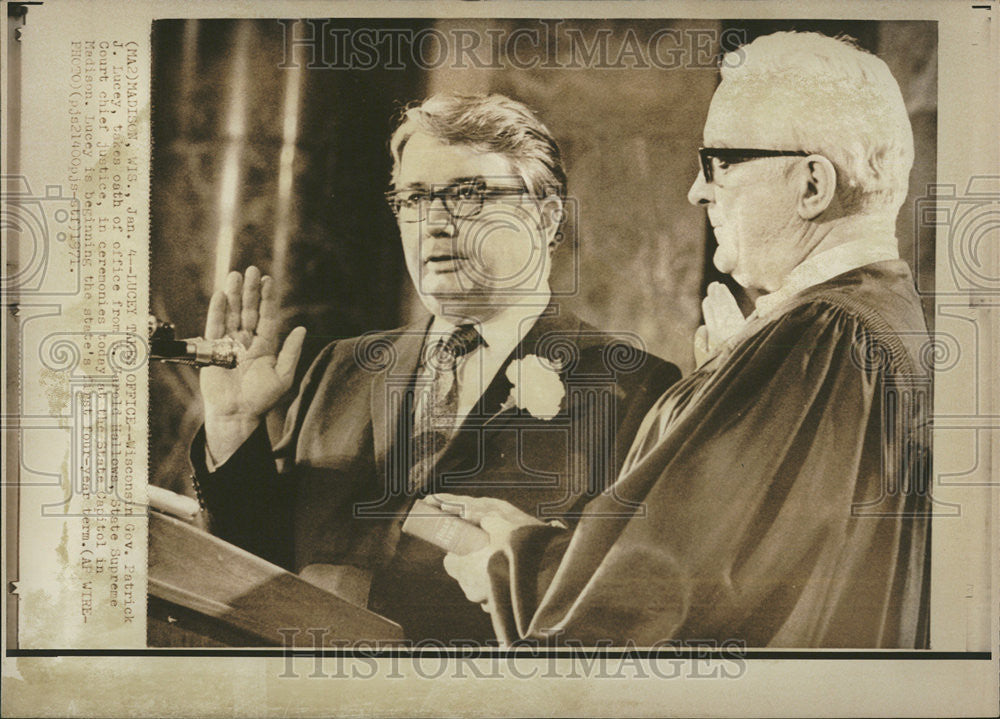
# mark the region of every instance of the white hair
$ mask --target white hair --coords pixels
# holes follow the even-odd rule
[[[415,132],[421,131],[447,144],[466,145],[485,152],[497,153],[505,157],[526,183],[527,187],[539,197],[554,194],[564,198],[566,194],[566,175],[559,147],[551,133],[526,105],[499,94],[472,94],[442,93],[410,106],[404,110],[390,140],[390,151],[393,159],[392,182],[397,181],[403,148]]]
[[[780,108],[784,125],[796,146],[779,149],[800,149],[827,157],[837,170],[837,192],[846,209],[854,212],[889,210],[896,212],[905,200],[914,153],[912,128],[900,90],[885,61],[858,47],[851,38],[836,38],[812,32],[779,32],[761,37],[725,56],[721,63],[722,80]]]

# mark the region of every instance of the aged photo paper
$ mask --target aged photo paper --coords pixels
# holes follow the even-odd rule
[[[3,453],[3,713],[14,716],[979,716],[998,713],[1000,335],[1000,39],[996,0],[887,2],[314,2],[8,1],[2,51]]]

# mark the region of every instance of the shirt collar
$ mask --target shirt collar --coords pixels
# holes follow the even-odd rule
[[[782,286],[774,292],[759,297],[755,304],[755,314],[759,317],[766,317],[772,313],[789,299],[807,289],[849,271],[875,262],[898,259],[899,255],[895,238],[889,238],[879,241],[864,239],[853,240],[808,257],[788,274]]]
[[[537,320],[545,311],[551,299],[551,292],[547,290],[543,293],[532,293],[529,301],[514,302],[486,321],[473,323],[482,337],[484,346],[491,351],[503,351],[505,355],[510,353],[521,341]],[[459,325],[439,316],[435,316],[429,330],[429,336],[446,337]]]

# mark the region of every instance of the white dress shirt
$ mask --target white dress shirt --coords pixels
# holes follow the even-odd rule
[[[519,303],[510,305],[488,320],[473,324],[483,339],[483,343],[460,359],[456,367],[456,377],[458,384],[457,411],[457,424],[465,419],[489,386],[505,361],[544,312],[549,303],[550,293],[543,296],[533,295],[530,303]],[[435,316],[425,341],[425,348],[433,346],[439,339],[446,339],[456,328],[456,324],[440,316]],[[426,367],[421,366],[418,385],[429,380]]]

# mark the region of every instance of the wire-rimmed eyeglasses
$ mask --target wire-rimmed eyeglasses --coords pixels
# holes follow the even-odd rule
[[[505,197],[525,195],[529,192],[526,186],[522,183],[518,185],[492,185],[484,178],[475,178],[440,187],[424,188],[407,188],[394,190],[384,193],[393,213],[400,222],[414,223],[426,218],[426,211],[436,199],[441,199],[444,206],[453,219],[462,220],[476,216],[480,213],[486,201]]]

